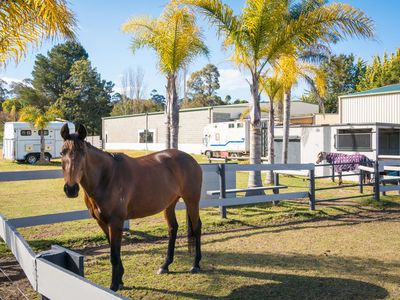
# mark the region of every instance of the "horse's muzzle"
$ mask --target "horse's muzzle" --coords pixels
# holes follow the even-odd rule
[[[67,197],[70,198],[76,198],[78,196],[79,192],[79,185],[75,183],[75,184],[71,186],[67,184],[64,185],[64,191]]]

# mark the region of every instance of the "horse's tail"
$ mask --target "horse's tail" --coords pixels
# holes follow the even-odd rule
[[[187,214],[187,229],[188,245],[188,249],[189,253],[193,253],[195,249],[195,233],[193,227],[192,222],[188,213]]]

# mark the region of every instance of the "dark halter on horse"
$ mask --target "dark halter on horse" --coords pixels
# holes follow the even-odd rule
[[[175,214],[175,207],[180,197],[184,200],[187,210],[189,249],[193,249],[195,253],[193,265],[191,269],[192,273],[199,272],[201,256],[201,222],[199,214],[199,204],[201,192],[202,174],[200,166],[190,155],[175,149],[169,149],[138,158],[132,158],[122,153],[110,153],[102,151],[85,142],[86,130],[81,124],[75,133],[70,134],[67,124],[61,128],[61,135],[65,141],[62,147],[62,165],[65,183],[64,190],[68,197],[76,197],[79,192],[79,183],[83,189],[86,206],[105,234],[110,244],[112,271],[112,278],[111,289],[115,291],[123,287],[122,279],[124,271],[120,255],[123,223],[125,220],[146,217],[163,211],[168,228],[169,238],[167,255],[158,272],[160,274],[169,272],[169,265],[173,262],[176,237],[177,237],[178,225]]]

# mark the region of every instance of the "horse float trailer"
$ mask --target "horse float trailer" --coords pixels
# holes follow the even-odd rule
[[[15,160],[19,162],[26,162],[30,164],[34,164],[40,159],[40,135],[41,131],[35,128],[28,122],[6,122],[4,126],[3,153],[3,159],[8,160]],[[46,160],[50,160],[52,158],[59,158],[62,144],[63,144],[63,140],[60,134],[60,130],[65,122],[55,121],[51,121],[44,130],[45,146],[45,156]],[[74,123],[68,122],[68,126],[71,132],[75,131]]]
[[[205,154],[208,158],[215,157],[240,156],[249,154],[249,138],[250,124],[248,120],[243,121],[237,120],[238,121],[222,122],[209,124],[204,127],[203,134],[203,139],[202,154]]]

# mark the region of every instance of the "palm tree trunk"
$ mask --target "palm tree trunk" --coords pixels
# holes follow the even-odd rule
[[[282,123],[283,121],[283,104],[282,99],[278,99],[280,100],[276,102],[276,113],[278,120],[279,123]]]
[[[259,82],[257,74],[253,70],[252,79],[251,91],[252,99],[250,117],[250,164],[261,164],[261,116],[260,103]],[[260,171],[255,171],[253,172],[249,172],[248,187],[254,187],[261,186],[262,184]],[[246,196],[247,195],[263,194],[263,192],[256,192],[252,191],[250,192],[246,192]]]
[[[291,89],[289,88],[286,92],[284,98],[284,110],[283,129],[284,133],[283,134],[282,156],[282,163],[286,164],[288,161],[288,154],[289,138],[290,118],[291,98]]]
[[[170,95],[171,86],[170,77],[172,76],[168,76],[167,78],[166,97],[167,95],[165,106],[165,149],[170,149],[171,145],[171,105],[172,101]]]
[[[179,124],[179,108],[178,97],[176,89],[176,74],[171,74],[168,76],[167,95],[168,96],[167,103],[168,108],[169,128],[169,144],[168,148],[178,149]]]
[[[39,163],[41,164],[45,164],[46,162],[44,154],[45,150],[45,141],[44,134],[44,130],[43,128],[39,131],[41,131],[40,138],[40,156]]]
[[[176,149],[178,149],[179,127],[179,109],[178,96],[176,91],[176,87],[174,84],[173,94],[173,98],[171,114],[171,148]]]
[[[270,98],[269,105],[269,110],[268,115],[269,113],[268,128],[268,163],[270,164],[274,164],[274,160],[275,156],[274,151],[274,120],[275,116],[274,105],[272,98]],[[273,172],[272,170],[267,172],[266,181],[267,185],[273,182]]]

